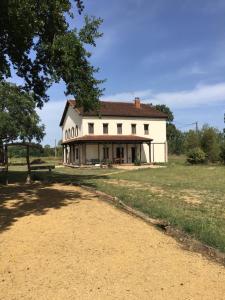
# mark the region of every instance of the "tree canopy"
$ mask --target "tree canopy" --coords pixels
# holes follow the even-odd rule
[[[11,69],[14,68],[16,74],[24,80],[24,84],[21,88],[27,92],[33,92],[33,97],[38,107],[42,107],[44,102],[48,101],[47,89],[55,82],[64,81],[66,85],[65,95],[73,95],[77,100],[79,105],[83,105],[86,110],[95,108],[102,93],[99,85],[103,81],[95,79],[95,74],[98,70],[91,65],[89,61],[90,54],[86,49],[87,44],[95,46],[95,39],[103,35],[97,31],[102,20],[94,17],[85,16],[83,27],[79,30],[71,26],[74,19],[73,10],[73,4],[76,3],[79,14],[84,9],[83,2],[78,0],[50,0],[46,1],[28,0],[0,0],[0,82],[5,80],[11,76]]]
[[[25,92],[19,87],[15,85],[6,82],[4,83],[0,83],[0,144],[7,143],[19,140],[22,142],[28,142],[35,141],[39,143],[43,139],[44,135],[44,125],[40,124],[40,119],[38,115],[35,110],[35,103],[34,99],[32,95]]]
[[[167,114],[168,117],[167,121],[169,122],[173,122],[174,118],[174,117],[173,113],[169,107],[164,104],[157,104],[159,105],[155,105],[155,108],[160,111],[166,114]]]

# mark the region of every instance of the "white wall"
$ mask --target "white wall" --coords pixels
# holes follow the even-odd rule
[[[136,135],[139,136],[153,139],[152,143],[156,143],[151,149],[151,159],[153,163],[153,157],[155,162],[167,162],[167,156],[166,137],[166,120],[162,119],[158,119],[144,118],[143,119],[137,118],[126,118],[104,117],[101,118],[97,117],[84,117],[82,125],[83,127],[83,135],[89,135],[88,130],[88,123],[94,123],[94,135],[103,135],[103,123],[108,123],[108,135],[117,135],[117,123],[122,123],[122,135],[131,135],[131,124],[136,124]],[[142,149],[142,162],[149,162],[149,148],[147,144],[143,144]],[[144,124],[149,124],[149,134],[147,135],[144,134]],[[130,148],[132,145],[128,147],[129,157],[131,152]],[[138,159],[139,157],[139,146],[138,148]],[[128,157],[130,163],[132,158]],[[126,157],[126,150],[125,152],[124,152]],[[127,161],[126,158],[125,156],[125,161]]]
[[[64,122],[62,126],[62,141],[63,141],[67,140],[65,138],[66,129],[68,131],[70,128],[70,132],[74,126],[74,131],[76,127],[77,124],[78,126],[78,137],[81,136],[82,136],[82,117],[70,106],[69,106],[65,117],[64,120]],[[75,139],[75,136],[74,137]]]
[[[136,135],[142,137],[151,138],[155,144],[151,146],[151,162],[167,162],[166,130],[166,120],[162,119],[141,118],[130,118],[102,117],[103,118],[95,117],[83,117],[78,114],[71,106],[69,106],[64,121],[62,128],[63,137],[62,140],[65,141],[65,134],[66,130],[74,128],[78,125],[78,137],[80,136],[89,135],[88,128],[88,123],[94,123],[94,135],[103,135],[103,123],[108,123],[108,135],[117,135],[117,123],[122,123],[122,135],[131,135],[131,124],[136,124]],[[94,159],[98,159],[98,154],[97,145],[92,145],[88,144],[86,150],[87,160]],[[142,144],[142,162],[149,162],[149,146],[146,144]],[[128,161],[131,162],[131,147],[135,145],[128,145]],[[144,124],[149,124],[149,134],[147,135],[144,134]],[[100,150],[100,158],[103,159],[103,151],[101,145]],[[126,153],[126,147],[124,144],[124,150],[125,162],[127,162]],[[137,145],[137,156],[139,159],[139,145]],[[111,158],[111,146],[109,146],[110,156]],[[113,146],[116,150],[116,145]],[[115,151],[114,149],[114,158],[115,156]]]
[[[83,135],[89,135],[88,130],[88,123],[94,123],[94,135],[103,135],[103,123],[108,123],[108,135],[117,135],[117,123],[122,123],[122,135],[131,135],[131,124],[136,124],[136,135],[141,137],[152,138],[156,142],[166,142],[166,121],[162,119],[152,119],[142,118],[144,119],[136,118],[122,118],[104,117],[100,118],[96,117],[83,117]],[[149,124],[149,135],[144,135],[144,124]]]

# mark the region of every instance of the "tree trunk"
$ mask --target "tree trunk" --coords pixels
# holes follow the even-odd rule
[[[5,184],[8,185],[8,147],[9,146],[5,145],[5,151],[4,155],[5,165]]]
[[[27,176],[26,183],[29,184],[31,183],[31,174],[30,159],[30,155],[29,151],[30,153],[29,149],[30,151],[29,145],[25,146],[27,147],[26,157],[27,165]]]

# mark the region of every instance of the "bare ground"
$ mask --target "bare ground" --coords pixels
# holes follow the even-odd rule
[[[15,186],[8,188],[0,188],[0,294],[0,300],[23,299],[119,299],[193,299],[225,299],[225,269],[196,253],[184,251],[175,240],[138,219],[131,216],[106,203],[99,201],[95,195],[80,188],[55,184],[47,186],[36,185],[31,187]]]

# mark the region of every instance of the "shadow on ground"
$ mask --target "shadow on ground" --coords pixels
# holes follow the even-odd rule
[[[0,232],[9,229],[13,223],[14,223],[20,218],[31,214],[40,215],[46,214],[51,208],[58,209],[64,206],[68,205],[72,202],[78,202],[82,199],[82,195],[78,192],[60,189],[55,189],[53,185],[56,183],[67,184],[87,184],[89,181],[89,186],[95,187],[91,182],[93,179],[105,177],[107,176],[85,175],[76,175],[52,172],[53,173],[43,172],[38,172],[33,174],[34,180],[38,180],[41,182],[29,185],[25,185],[26,172],[13,171],[15,172],[9,172],[9,186],[0,185]]]

